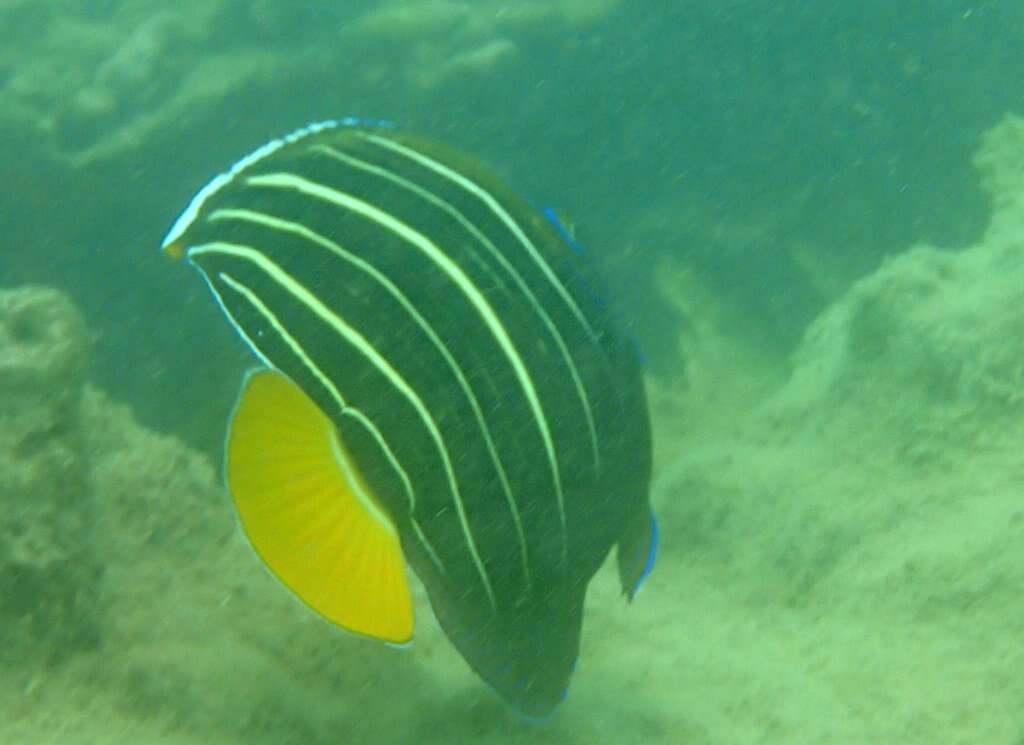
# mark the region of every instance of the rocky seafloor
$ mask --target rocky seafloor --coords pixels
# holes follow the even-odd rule
[[[852,286],[809,326],[784,380],[763,379],[735,344],[709,333],[694,345],[688,388],[651,380],[658,450],[654,500],[665,536],[657,569],[632,607],[622,602],[611,574],[599,574],[588,599],[581,663],[568,701],[550,722],[523,723],[474,678],[440,635],[420,595],[418,637],[412,650],[394,650],[337,632],[309,614],[266,574],[239,535],[214,462],[172,437],[145,430],[130,410],[89,383],[90,326],[62,292],[44,287],[5,288],[0,300],[0,743],[50,743],[482,743],[1020,743],[1024,733],[1024,361],[1024,120],[1009,117],[981,142],[975,161],[994,208],[989,228],[978,244],[958,252],[925,245],[910,247]]]

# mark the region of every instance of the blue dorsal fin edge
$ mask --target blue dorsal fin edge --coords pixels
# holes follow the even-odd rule
[[[577,254],[581,256],[587,255],[587,251],[584,246],[577,241],[572,233],[560,218],[554,208],[548,206],[541,209],[542,213],[555,229],[564,242]]]
[[[377,127],[391,129],[398,129],[397,123],[387,119],[370,117],[346,116],[340,119],[335,120],[339,126],[356,126]]]
[[[559,217],[555,209],[549,206],[539,210],[552,226],[561,239],[568,245],[579,258],[588,258],[588,250],[575,237],[572,232]],[[581,284],[597,306],[604,310],[608,309],[608,303],[605,297],[599,292],[593,286],[576,266],[572,266],[573,280]],[[638,339],[624,327],[624,322],[620,331],[633,350],[634,355],[642,367],[646,367],[648,359]]]

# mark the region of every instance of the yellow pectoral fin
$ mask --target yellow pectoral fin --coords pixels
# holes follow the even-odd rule
[[[338,436],[334,425],[297,385],[280,373],[263,369],[247,376],[230,426],[227,448],[227,481],[244,530],[257,553],[280,580],[321,616],[351,631],[397,644],[410,641],[413,630],[413,611],[403,555],[395,527],[364,484]]]

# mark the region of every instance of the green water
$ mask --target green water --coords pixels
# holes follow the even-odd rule
[[[0,143],[6,186],[0,217],[0,290],[42,285],[64,292],[86,320],[47,295],[5,295],[0,305],[0,743],[488,743],[940,743],[1020,743],[1024,738],[1021,453],[1024,397],[1024,136],[1009,115],[1022,114],[1024,7],[1014,2],[618,2],[614,0],[313,2],[194,0],[178,3],[0,0]],[[619,601],[612,572],[597,576],[589,597],[580,667],[568,700],[549,723],[524,724],[464,668],[420,599],[418,643],[403,653],[343,636],[316,620],[267,577],[238,534],[218,476],[225,423],[243,372],[254,364],[195,275],[158,254],[159,241],[197,188],[244,153],[306,122],[352,114],[389,119],[482,156],[534,203],[559,209],[604,275],[617,311],[644,351],[656,438],[655,506],[663,525],[660,564],[634,604]]]

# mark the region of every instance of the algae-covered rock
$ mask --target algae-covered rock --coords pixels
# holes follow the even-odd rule
[[[382,731],[394,733],[387,741],[407,741],[419,692],[429,690],[414,659],[378,644],[343,636],[311,613],[268,575],[241,535],[215,464],[174,437],[146,431],[128,409],[87,383],[89,328],[66,296],[53,289],[30,287],[0,292],[0,742],[40,741],[34,733],[50,730],[53,713],[68,721],[98,708],[119,722],[159,721],[198,733],[194,741],[281,742],[300,732],[305,743],[331,743],[340,729],[361,742]],[[368,702],[398,691],[402,702],[388,705],[397,720],[385,723],[361,716]],[[82,742],[111,741],[112,724],[104,720],[86,725]],[[440,647],[439,630],[422,634]]]
[[[66,296],[52,289],[33,287],[0,291],[0,637],[5,655],[17,656],[37,642],[44,642],[52,654],[94,637],[98,573],[92,550],[95,507],[82,445],[81,396],[90,343],[85,323]]]
[[[194,126],[196,119],[211,124],[233,105],[251,106],[269,97],[283,103],[289,98],[281,92],[319,79],[326,67],[344,71],[342,90],[384,82],[390,87],[409,84],[424,89],[485,74],[518,57],[520,43],[532,34],[552,29],[559,33],[594,25],[614,10],[621,0],[567,0],[515,3],[426,0],[295,8],[281,3],[240,3],[229,0],[190,0],[170,6],[112,4],[101,12],[77,0],[64,3],[0,2],[0,24],[6,31],[0,56],[0,131],[24,133],[33,152],[66,158],[79,167],[101,160],[135,157],[141,148],[168,136],[167,127]],[[320,115],[347,113],[324,109]],[[229,28],[238,38],[224,38]]]
[[[139,721],[166,721],[204,742],[283,742],[299,737],[303,743],[334,743],[340,730],[355,742],[407,742],[417,703],[430,688],[415,657],[343,633],[313,614],[269,573],[243,538],[217,467],[208,457],[173,437],[146,430],[128,408],[89,386],[83,398],[83,418],[88,426],[87,447],[104,530],[95,539],[95,550],[105,566],[104,654],[82,661],[72,674],[87,677],[112,701],[120,716]],[[391,717],[386,721],[366,713],[385,700]],[[439,630],[421,634],[417,644],[440,645]]]
[[[712,353],[728,346],[694,347],[693,384],[673,410],[688,413],[702,409],[690,400],[705,396],[703,368],[721,371],[721,387],[733,397],[716,400],[717,426],[689,418],[680,436],[661,441],[656,492],[667,534],[682,536],[681,550],[703,552],[741,567],[746,562],[790,602],[808,602],[816,588],[838,593],[830,583],[837,571],[884,597],[876,581],[900,588],[903,611],[919,613],[959,602],[953,594],[996,582],[995,571],[1019,578],[1019,571],[995,568],[1020,562],[1010,551],[1019,541],[1019,454],[1024,442],[1024,197],[1024,121],[1011,116],[984,137],[976,159],[994,207],[989,227],[977,244],[958,252],[920,244],[888,259],[875,271],[855,282],[809,325],[792,358],[788,377],[753,404],[743,389],[758,390],[758,366],[714,364]],[[971,575],[943,584],[915,587],[921,576],[951,576],[968,564]],[[659,412],[673,412],[669,396],[661,390]],[[662,413],[659,433],[672,433]],[[884,551],[864,547],[891,541]],[[969,543],[977,558],[963,554]],[[859,572],[871,565],[870,580]]]
[[[983,136],[981,145],[974,157],[974,164],[981,176],[981,184],[993,200],[998,215],[1021,207],[1020,201],[1024,199],[1024,116],[1007,115],[1000,124],[987,131]]]
[[[458,81],[493,75],[501,66],[513,64],[521,55],[521,43],[533,35],[577,30],[596,23],[608,15],[618,4],[618,0],[562,0],[558,2],[521,2],[513,4],[487,1],[473,3],[448,0],[422,0],[415,2],[400,1],[380,4],[345,27],[340,34],[344,45],[365,64],[361,73],[371,79],[399,79],[422,89],[431,89]]]
[[[982,173],[983,184],[992,195],[994,211],[990,226],[981,243],[957,253],[922,244],[887,260],[875,273],[862,279],[811,325],[795,355],[792,378],[771,407],[783,419],[800,422],[799,429],[838,432],[840,437],[882,438],[893,454],[924,462],[948,446],[983,446],[1000,436],[1005,426],[1018,426],[1024,407],[1024,121],[1011,116],[986,135],[975,161]]]

